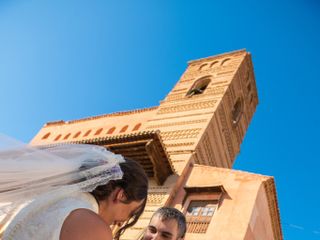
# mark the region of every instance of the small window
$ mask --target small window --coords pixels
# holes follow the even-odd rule
[[[184,187],[186,194],[183,201],[183,213],[185,214],[187,222],[187,232],[194,233],[206,233],[211,221],[213,221],[214,216],[219,207],[222,203],[223,199],[223,195],[226,191],[222,185],[214,185],[211,186]]]
[[[210,64],[210,68],[213,68],[217,66],[219,62],[217,61],[215,61]]]
[[[221,63],[221,66],[225,66],[229,64],[231,60],[230,58],[228,58],[224,59]]]
[[[103,128],[101,128],[97,130],[94,135],[98,135],[102,132]]]
[[[50,136],[50,132],[46,134],[42,137],[43,140],[48,138]]]
[[[136,131],[141,127],[141,123],[139,123],[135,125],[132,131]]]
[[[202,94],[208,86],[211,80],[209,79],[211,78],[203,78],[198,80],[197,80],[188,92],[186,96],[190,97],[194,95]]]
[[[204,69],[208,68],[208,63],[205,63],[203,64],[199,67],[200,72],[202,70],[206,70]]]
[[[73,137],[73,138],[77,138],[81,133],[81,131],[77,132]]]
[[[107,134],[111,134],[115,131],[116,127],[113,127],[109,129],[107,133]]]
[[[71,133],[69,133],[62,139],[66,140],[70,137]]]
[[[87,131],[84,135],[83,137],[87,137],[91,132],[91,130],[87,130]]]
[[[239,121],[241,116],[242,110],[242,105],[243,105],[241,100],[239,99],[238,99],[235,104],[232,111],[231,116],[232,114],[232,122],[235,126]]]
[[[128,128],[128,125],[124,126],[120,131],[120,133],[121,133],[125,132]]]
[[[58,141],[61,137],[63,135],[59,134],[54,140],[54,141]]]
[[[212,200],[213,201],[191,201],[189,206],[187,210],[187,216],[193,216],[202,217],[213,216],[213,214],[216,208],[217,202]]]
[[[213,200],[209,201],[204,201],[198,200],[196,201],[191,201],[187,210],[186,216],[187,224],[187,232],[198,233],[205,233],[210,223],[212,217],[217,207],[218,202]]]

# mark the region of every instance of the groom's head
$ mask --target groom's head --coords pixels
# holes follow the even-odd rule
[[[144,235],[143,240],[163,240],[161,239],[170,240],[179,240],[183,239],[186,231],[186,220],[183,214],[178,210],[174,208],[162,207],[155,212],[152,217]]]

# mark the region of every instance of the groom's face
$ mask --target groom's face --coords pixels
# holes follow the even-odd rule
[[[178,224],[176,220],[174,219],[170,219],[162,220],[160,216],[158,215],[154,215],[151,220],[146,230],[143,240],[179,240],[179,233]]]

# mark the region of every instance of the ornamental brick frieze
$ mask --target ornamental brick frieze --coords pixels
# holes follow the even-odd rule
[[[206,90],[205,90],[203,94],[199,95],[196,95],[192,96],[194,100],[194,98],[202,97],[210,95],[222,95],[227,87],[228,86],[211,86],[210,87],[211,83]],[[184,93],[179,93],[169,94],[167,98],[166,99],[167,103],[169,101],[173,101],[189,99],[188,98],[186,95],[186,92],[182,92]]]
[[[179,147],[188,146],[192,146],[196,143],[194,142],[181,142],[183,143],[179,143],[165,144],[166,149],[167,148],[172,147]]]
[[[230,167],[230,169],[232,165],[230,161],[228,161],[228,157],[226,152],[220,146],[224,144],[221,142],[223,137],[219,127],[218,126],[218,120],[219,118],[217,114],[210,122],[208,129],[208,132],[211,132],[213,136],[214,146],[216,146],[215,151],[217,153],[218,157],[222,163],[223,166],[223,161],[227,167]]]
[[[198,164],[203,164],[205,163],[204,158],[205,160],[204,155],[201,148],[199,146],[196,150],[195,155],[195,162]]]
[[[195,117],[204,116],[208,117],[208,115],[215,113],[213,112],[215,111],[211,110],[209,111],[208,111],[200,113],[190,113],[178,116],[165,116],[158,118],[154,118],[150,120],[147,121],[149,122],[153,122],[166,121],[170,119],[175,119],[184,118]]]
[[[157,114],[164,114],[177,112],[190,111],[195,110],[208,108],[212,108],[214,107],[217,100],[209,100],[211,101],[200,102],[196,102],[188,104],[179,105],[175,105],[170,107],[160,107],[159,112],[158,110]]]
[[[205,133],[202,143],[203,143],[203,147],[205,151],[206,157],[207,162],[212,166],[218,166],[215,159],[215,155],[213,150],[212,147],[212,143],[211,143],[209,138],[208,133]]]
[[[161,132],[160,134],[163,141],[168,140],[184,139],[189,138],[196,138],[202,129],[203,128],[196,128],[192,129],[180,130],[171,131]]]
[[[245,101],[248,102],[249,102],[251,95],[253,91],[253,90],[252,86],[250,82],[245,82],[244,79],[239,76],[239,74],[237,74],[235,78],[236,78],[236,79],[240,84],[240,86],[242,90],[244,97]]]
[[[147,126],[146,129],[158,129],[160,128],[173,126],[186,125],[192,124],[203,123],[209,121],[206,119],[198,119],[196,120],[183,121],[177,122],[171,122],[160,124]]]
[[[229,87],[226,91],[224,95],[223,100],[222,99],[224,106],[225,104],[226,109],[232,109],[234,104],[233,103],[232,90],[231,86],[229,86]]]
[[[248,87],[250,83],[254,84],[253,77],[253,72],[251,71],[252,67],[251,69],[250,59],[245,58],[238,69],[238,73],[239,78],[242,83],[242,85]]]
[[[235,155],[231,136],[230,131],[228,127],[226,115],[224,110],[223,106],[221,106],[218,111],[219,115],[219,117],[222,127],[222,131],[227,145],[227,149],[230,157],[233,161],[235,156]]]
[[[191,99],[187,96],[186,97],[186,93],[183,94],[175,94],[169,95],[166,99],[166,103],[170,102],[179,101],[183,101]],[[199,95],[194,95],[192,96],[192,100],[194,100],[198,98],[202,98],[207,97],[211,94],[208,94],[208,90],[206,88],[206,90],[203,94]]]
[[[164,192],[156,192],[154,193],[148,193],[147,202],[147,204],[152,205],[159,205],[163,203],[164,203],[164,202],[168,197],[169,196],[168,193]]]
[[[223,95],[226,90],[227,87],[225,86],[215,86],[217,87],[213,87],[207,90],[206,91],[205,93],[209,95]]]
[[[241,121],[240,120],[236,127],[233,127],[233,130],[234,134],[236,137],[237,144],[240,146],[243,137],[242,130],[241,122],[243,118],[243,115]]]

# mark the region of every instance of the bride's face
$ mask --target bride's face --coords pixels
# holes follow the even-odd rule
[[[134,201],[128,202],[124,193],[122,189],[117,189],[112,193],[110,198],[106,201],[100,202],[99,205],[99,214],[108,225],[117,225],[119,226],[132,217],[140,208],[143,203],[144,200],[138,201]]]
[[[117,207],[119,210],[115,212],[114,218],[112,224],[115,225],[121,226],[124,222],[131,218],[140,208],[143,202],[143,200],[139,201],[133,201],[129,203],[122,202],[121,201]]]

